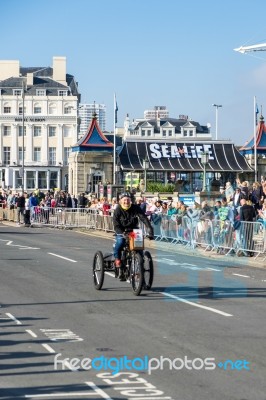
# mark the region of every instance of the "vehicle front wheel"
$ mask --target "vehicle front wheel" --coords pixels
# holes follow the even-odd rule
[[[131,262],[130,273],[131,279],[131,283],[133,294],[137,296],[141,293],[143,286],[143,260],[142,256],[138,253],[136,253],[132,258]]]

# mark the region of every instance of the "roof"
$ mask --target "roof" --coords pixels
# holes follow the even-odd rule
[[[196,129],[196,133],[201,134],[209,134],[209,129],[207,126],[203,126],[199,124],[200,123],[194,121],[181,119],[171,118],[162,118],[157,121],[156,119],[146,120],[140,121],[133,130],[137,130],[144,124],[148,123],[154,127],[154,132],[159,134],[160,130],[157,125],[159,121],[160,125],[160,127],[161,127],[168,122],[174,126],[175,128],[175,132],[177,133],[181,133],[181,127],[182,127],[188,124],[192,125],[197,128]]]
[[[71,93],[68,94],[75,96],[79,96],[78,88],[73,75],[66,74],[66,81],[67,85],[64,85],[54,80],[53,79],[53,68],[49,67],[20,67],[20,77],[11,77],[7,79],[0,81],[0,87],[2,90],[2,95],[13,95],[13,89],[21,89],[23,86],[23,80],[26,84],[26,77],[28,73],[33,73],[33,86],[26,86],[25,95],[33,95],[36,93],[36,89],[46,89],[46,94],[50,96],[58,96],[58,89],[67,90]]]
[[[72,151],[84,152],[85,151],[109,151],[109,152],[113,151],[113,149],[114,145],[107,139],[101,130],[101,129],[97,121],[97,119],[95,115],[94,117],[91,121],[86,134],[77,142],[77,144],[72,147]]]
[[[183,143],[171,142],[163,142],[159,141],[151,142],[136,141],[134,142],[125,142],[122,147],[119,153],[119,158],[122,170],[143,170],[143,160],[147,158],[149,162],[149,170],[164,171],[202,171],[204,168],[201,162],[201,152],[209,152],[209,161],[206,167],[206,171],[211,172],[227,171],[240,172],[248,172],[253,171],[243,155],[242,156],[232,143],[194,142]]]
[[[264,121],[264,117],[261,115],[259,124],[258,125],[256,131],[256,148],[257,154],[266,154],[266,127]],[[253,154],[254,152],[254,134],[239,150],[241,154],[245,155],[246,154]]]

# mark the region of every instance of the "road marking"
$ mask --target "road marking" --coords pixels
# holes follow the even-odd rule
[[[44,333],[50,340],[55,341],[66,341],[70,342],[83,341],[83,339],[81,338],[70,330],[71,329],[40,329],[40,331]]]
[[[250,276],[240,274],[234,273],[233,274],[233,275],[242,277],[246,278],[250,278]]]
[[[76,263],[77,261],[64,257],[57,254],[51,253],[47,253],[49,254],[56,257],[66,260],[71,262]]]
[[[201,308],[227,317],[233,316],[232,314],[226,313],[222,311],[196,303],[189,301],[177,296],[173,295],[169,293],[162,292],[158,292],[165,296],[169,297],[184,303],[191,305],[195,307]]]
[[[114,273],[109,272],[105,271],[105,275],[106,274],[114,278],[115,277]]]
[[[200,267],[194,264],[186,263],[180,263],[168,258],[163,257],[159,258],[153,257],[153,260],[157,262],[163,262],[171,266],[178,266],[182,268],[187,269],[198,271],[214,271],[221,272],[221,269],[218,269],[210,267]]]
[[[31,330],[26,330],[26,332],[30,334],[32,337],[37,338],[37,335]]]
[[[7,316],[11,319],[16,322],[17,325],[22,325],[22,323],[11,314],[10,313],[6,313]]]
[[[85,382],[85,384],[87,384],[89,386],[98,394],[103,398],[109,400],[113,400],[110,396],[97,386],[92,382]]]
[[[41,249],[39,248],[33,247],[22,245],[13,244],[13,241],[0,239],[2,241],[7,242],[6,245],[14,247],[19,247],[19,248],[24,250],[25,248],[25,250],[28,249],[36,250],[37,249]]]
[[[52,349],[52,347],[47,344],[42,344],[43,347],[50,353],[56,353],[54,349]]]

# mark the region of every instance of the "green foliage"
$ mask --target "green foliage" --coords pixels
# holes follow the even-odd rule
[[[155,192],[169,193],[173,193],[174,189],[174,185],[172,184],[166,184],[166,185],[162,183],[151,182],[147,182],[147,191],[150,192],[154,193]]]

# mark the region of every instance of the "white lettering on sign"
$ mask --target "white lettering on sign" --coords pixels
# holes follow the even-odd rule
[[[166,144],[150,143],[149,148],[151,153],[151,157],[155,159],[168,158],[166,159],[177,158],[190,158],[194,159],[198,158],[201,159],[201,153],[206,151],[209,155],[209,160],[214,160],[214,156],[213,151],[212,144],[189,145],[181,144]]]

